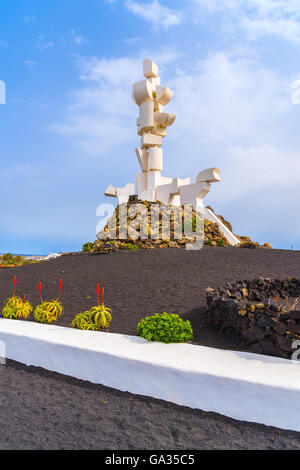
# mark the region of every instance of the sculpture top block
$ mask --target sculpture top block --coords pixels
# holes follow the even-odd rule
[[[154,78],[158,77],[158,67],[154,62],[149,59],[144,59],[143,64],[143,73],[146,78]]]

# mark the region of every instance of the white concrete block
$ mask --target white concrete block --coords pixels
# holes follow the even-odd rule
[[[149,159],[149,155],[147,151],[140,148],[137,148],[136,151],[137,158],[140,165],[142,171],[144,172],[149,171],[149,167],[148,163]]]
[[[179,189],[181,204],[191,204],[195,210],[198,204],[199,206],[200,201],[207,195],[210,190],[210,184],[206,182],[200,182],[202,183],[198,183],[180,186]]]
[[[169,177],[161,176],[160,181],[160,185],[171,184],[173,182],[174,178]]]
[[[137,194],[136,193],[135,188],[135,184],[131,183],[128,183],[127,185],[122,188],[116,188],[116,192],[118,199],[119,204],[126,203],[128,202],[129,196]]]
[[[136,176],[137,188],[138,194],[142,193],[143,191],[147,190],[147,182],[146,173],[137,173]]]
[[[175,194],[179,194],[178,193],[177,179],[175,177],[172,182],[172,183],[168,184],[160,185],[156,187],[156,194],[157,200],[158,200],[166,204],[171,204],[171,200]]]
[[[148,78],[149,82],[156,87],[157,86],[159,86],[161,81],[160,77],[152,77]]]
[[[161,148],[157,147],[150,147],[149,150],[149,159],[148,161],[149,171],[162,171],[163,169],[163,151]]]
[[[217,223],[221,232],[222,232],[225,237],[230,244],[231,245],[237,245],[241,242],[240,241],[228,228],[210,209],[206,208],[205,209],[204,216],[206,218],[214,223]]]
[[[202,171],[197,175],[196,182],[217,182],[221,181],[220,174],[220,170],[216,168],[210,168]]]
[[[151,134],[157,135],[163,138],[166,137],[167,133],[167,128],[162,126],[157,123],[154,123],[154,125],[151,132],[153,133]]]
[[[141,145],[142,149],[147,148],[154,146],[161,146],[162,144],[162,138],[163,137],[148,133],[144,133],[141,140]]]
[[[156,190],[157,186],[161,185],[160,184],[161,173],[158,171],[148,171],[150,172],[146,173],[147,181],[147,189],[150,190]]]
[[[138,121],[139,123],[138,134],[141,135],[146,132],[151,131],[154,125],[154,103],[153,101],[149,101],[141,104],[139,108],[140,109],[140,113]]]
[[[186,185],[190,184],[191,178],[187,178],[181,179],[182,178],[177,178],[178,182],[178,187],[185,185]]]
[[[153,190],[148,190],[141,192],[139,195],[139,199],[146,201],[155,202],[156,199],[155,195],[155,191]]]
[[[165,107],[161,104],[157,102],[159,101],[154,100],[154,110],[156,114],[156,112],[158,113],[162,112],[164,108]]]
[[[158,200],[168,204],[178,206],[181,204],[179,190],[180,186],[190,184],[190,178],[183,179],[177,178],[169,178],[161,176],[160,181],[160,185],[156,189],[156,194]]]
[[[163,105],[167,105],[170,101],[172,99],[173,93],[168,87],[166,87],[156,86],[156,98],[155,98],[159,103]]]
[[[147,58],[143,61],[143,73],[146,78],[154,78],[158,77],[158,67],[154,62]]]
[[[154,118],[157,123],[164,127],[166,127],[170,126],[175,122],[176,116],[176,115],[170,113],[156,112]]]
[[[111,197],[115,197],[117,196],[116,189],[116,188],[111,185],[109,185],[106,190],[104,194],[105,194],[105,196]]]
[[[133,99],[137,105],[140,105],[145,102],[154,100],[153,99],[153,94],[155,89],[153,85],[147,80],[143,80],[143,81],[138,82],[133,85],[133,91],[132,95]]]

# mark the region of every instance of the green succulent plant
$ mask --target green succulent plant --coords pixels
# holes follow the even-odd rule
[[[33,308],[29,302],[24,299],[24,302],[20,297],[14,296],[7,300],[3,309],[2,312],[3,317],[7,319],[28,319],[29,316],[33,309]]]
[[[26,298],[24,294],[24,301],[19,297],[15,296],[15,292],[17,283],[17,276],[14,276],[14,283],[13,296],[6,300],[3,310],[2,309],[2,314],[5,319],[12,319],[23,320],[28,319],[33,308],[29,302],[25,300]]]
[[[56,300],[51,300],[53,301],[45,301],[40,304],[35,308],[34,313],[34,318],[40,323],[45,323],[50,324],[57,321],[62,315],[63,313],[63,306],[60,302]]]
[[[139,322],[137,328],[138,335],[149,341],[156,341],[166,343],[184,343],[193,339],[193,331],[189,321],[184,321],[176,314],[169,314],[165,312],[162,314],[155,314],[155,315],[146,317]]]
[[[98,299],[98,306],[93,307],[89,310],[82,313],[78,313],[75,317],[72,322],[72,327],[75,328],[85,330],[98,331],[103,328],[109,328],[112,318],[111,314],[112,310],[104,305],[104,288],[102,288],[102,302],[100,305],[100,297],[99,299],[100,291],[100,286],[98,283],[96,291]]]
[[[56,300],[47,301],[43,301],[41,293],[42,289],[42,282],[39,283],[39,288],[41,303],[35,308],[34,313],[34,317],[37,322],[46,324],[50,324],[57,321],[62,315],[64,310],[63,306],[59,300],[61,292],[62,284],[62,279],[60,279],[59,284],[59,294]]]
[[[90,252],[93,248],[93,244],[92,242],[88,242],[84,244],[83,243],[82,251],[85,252]]]
[[[136,244],[131,243],[127,243],[125,246],[126,249],[129,250],[136,250],[140,249],[140,246]]]

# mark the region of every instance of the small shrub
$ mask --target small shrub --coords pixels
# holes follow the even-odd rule
[[[90,311],[85,311],[85,312],[77,314],[73,320],[72,323],[72,327],[78,329],[87,330],[98,331],[99,329],[97,325],[96,325],[94,321],[94,317],[91,313]]]
[[[17,278],[15,275],[14,279],[14,283],[13,296],[7,300],[3,309],[2,314],[5,319],[28,319],[33,308],[30,303],[27,301],[25,295],[23,300],[19,297],[15,297],[15,291],[17,282]]]
[[[218,239],[217,246],[224,247],[225,245],[225,243],[223,239],[220,239],[219,241]]]
[[[13,262],[14,258],[12,254],[8,253],[7,253],[3,255],[2,256],[3,261],[7,263],[12,262]]]
[[[82,251],[85,252],[90,252],[93,248],[93,244],[92,242],[88,242],[84,244],[83,243]]]
[[[59,301],[62,285],[62,281],[60,278],[59,287],[59,294],[56,300],[48,301],[43,301],[41,293],[42,289],[42,282],[39,283],[39,289],[41,301],[41,304],[36,307],[34,311],[34,317],[39,323],[43,323],[50,324],[58,320],[62,316],[63,312],[63,305]]]
[[[110,309],[104,305],[104,288],[102,288],[102,304],[100,304],[100,297],[99,299],[101,289],[99,284],[97,284],[96,292],[98,299],[98,305],[92,308],[88,311],[83,312],[76,315],[72,322],[72,327],[75,328],[85,330],[98,331],[102,328],[108,328],[110,325],[112,317],[111,314],[111,309]]]
[[[63,312],[63,307],[61,303],[56,300],[51,300],[53,301],[45,301],[43,302],[35,308],[34,312],[34,316],[36,320],[40,323],[45,323],[50,324],[56,321],[62,316]]]
[[[165,313],[161,314],[156,314],[145,318],[140,321],[137,327],[138,335],[150,341],[156,341],[166,343],[184,343],[193,339],[193,333],[191,325],[189,321],[183,321],[178,315]]]
[[[5,305],[2,311],[3,317],[7,319],[28,319],[33,308],[29,302],[24,299],[24,301],[19,297],[14,297],[10,298],[7,300]]]
[[[139,245],[130,243],[127,243],[125,246],[126,249],[129,250],[136,250],[140,249]]]

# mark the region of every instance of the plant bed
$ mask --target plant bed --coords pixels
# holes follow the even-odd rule
[[[95,292],[96,282],[100,282],[101,286],[105,286],[105,304],[112,309],[112,320],[108,332],[137,336],[137,326],[141,319],[153,314],[167,312],[178,314],[184,320],[190,320],[194,335],[193,344],[239,351],[249,351],[249,347],[237,335],[224,335],[210,325],[208,321],[205,290],[208,286],[217,287],[233,279],[254,278],[264,273],[265,277],[284,278],[291,273],[300,280],[300,251],[291,252],[282,250],[255,250],[247,249],[239,250],[233,247],[219,248],[205,246],[201,251],[189,252],[185,249],[143,250],[121,251],[103,256],[94,256],[78,254],[65,255],[47,262],[27,265],[9,270],[0,270],[0,303],[1,311],[10,293],[14,276],[18,277],[18,294],[22,299],[24,294],[35,310],[40,301],[38,285],[41,280],[47,300],[56,299],[57,295],[58,279],[63,278],[63,287],[60,299],[64,307],[64,313],[54,325],[70,327],[77,313],[88,311],[96,305]],[[35,322],[33,311],[26,322]]]
[[[225,334],[233,331],[238,333],[245,346],[253,352],[290,359],[298,346],[294,343],[300,340],[300,280],[295,278],[288,278],[284,280],[261,278],[227,283],[223,289],[206,288],[206,295],[207,307],[210,324]]]

